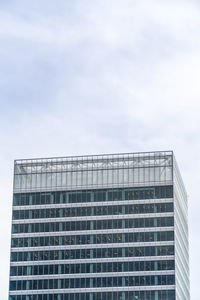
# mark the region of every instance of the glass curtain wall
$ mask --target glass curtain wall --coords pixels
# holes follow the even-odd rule
[[[174,187],[173,154],[170,150],[164,152],[156,152],[104,155],[24,160],[16,160],[14,170],[13,214],[12,227],[11,258],[9,300],[119,300],[163,300],[186,299],[190,298],[176,298],[182,291],[182,287],[176,288],[176,283],[180,274],[183,263],[174,262],[178,251],[178,243],[174,227],[176,223],[174,212],[178,204],[174,203]],[[176,273],[177,265],[181,268],[178,276]],[[186,282],[184,294],[188,296]],[[184,253],[180,261],[184,261]]]

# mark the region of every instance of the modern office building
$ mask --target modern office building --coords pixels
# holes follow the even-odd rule
[[[14,164],[14,183],[12,229],[10,279],[9,300],[189,300],[188,232],[187,213],[187,195],[172,151],[170,151],[158,152],[100,155],[40,159],[16,160]]]

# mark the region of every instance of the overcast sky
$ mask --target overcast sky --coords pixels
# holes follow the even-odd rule
[[[200,1],[186,0],[120,0],[37,0],[31,1],[23,0],[0,0],[0,162],[0,185],[1,189],[0,232],[1,244],[0,267],[0,300],[7,299],[8,289],[11,216],[13,159],[21,158],[57,156],[161,150],[174,150],[189,196],[190,256],[191,278],[191,300],[199,300],[199,257],[200,241],[199,237],[200,219],[199,182],[200,162]]]

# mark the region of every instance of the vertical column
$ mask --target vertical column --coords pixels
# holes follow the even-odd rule
[[[122,248],[122,257],[125,257],[125,248]]]
[[[90,194],[90,202],[94,202],[94,191],[91,191]]]
[[[158,269],[158,262],[156,260],[154,263],[154,270],[157,271]]]
[[[50,200],[50,204],[53,204],[54,202],[54,197],[53,193],[51,193]]]
[[[158,295],[158,291],[155,291],[155,300],[159,300]]]
[[[93,295],[94,294],[90,293],[89,300],[93,300]]]
[[[29,196],[29,205],[32,205],[33,203],[33,195],[31,193]]]

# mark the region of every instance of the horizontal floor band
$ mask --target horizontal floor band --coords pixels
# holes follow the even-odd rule
[[[59,279],[78,278],[100,278],[105,277],[103,278],[112,277],[119,277],[140,276],[169,275],[174,275],[176,271],[172,270],[163,270],[161,271],[147,271],[127,272],[117,272],[97,273],[88,273],[68,274],[58,274],[46,275],[42,275],[18,276],[10,276],[11,281],[12,280],[34,280],[53,279]]]
[[[29,261],[11,262],[10,265],[13,266],[19,266],[38,265],[48,265],[52,264],[56,265],[61,264],[74,264],[78,263],[79,264],[99,263],[118,262],[122,262],[149,261],[171,260],[172,260],[176,259],[174,255],[170,255],[168,256],[154,256],[134,257],[128,257],[108,258],[95,258],[87,259],[67,260],[55,260],[35,261]]]
[[[16,224],[39,223],[46,223],[53,222],[51,223],[57,222],[76,221],[87,221],[100,220],[127,219],[131,219],[146,218],[163,217],[167,217],[174,216],[174,212],[160,212],[159,213],[155,213],[127,214],[110,215],[92,216],[72,217],[66,217],[48,218],[28,219],[24,219],[14,220],[13,219],[12,224]]]
[[[95,234],[96,235],[101,234],[105,234],[124,233],[134,233],[145,232],[143,233],[152,232],[157,232],[174,231],[174,226],[169,226],[171,227],[154,227],[132,228],[112,229],[91,230],[79,231],[65,231],[47,232],[27,233],[22,233],[12,234],[12,238],[36,237],[55,236],[65,236],[84,235],[91,235]]]
[[[162,242],[152,242],[124,243],[104,244],[93,244],[75,245],[55,246],[32,247],[28,247],[12,248],[11,249],[12,252],[38,251],[63,250],[68,250],[83,249],[87,249],[106,248],[122,248],[135,247],[162,246],[168,246],[173,245],[176,243],[173,241],[164,241]]]
[[[52,294],[57,293],[55,294],[64,293],[77,293],[100,292],[108,292],[127,291],[142,291],[163,290],[171,290],[175,289],[175,285],[164,285],[160,286],[145,286],[125,287],[121,287],[101,288],[87,288],[80,289],[82,288],[74,289],[56,289],[52,290],[46,289],[48,290],[32,290],[14,291],[10,291],[10,295],[24,295],[31,294],[29,295],[42,294]]]
[[[25,210],[34,209],[63,208],[82,207],[87,207],[106,206],[124,205],[127,204],[150,204],[163,202],[162,203],[168,202],[172,202],[173,200],[173,198],[152,198],[150,199],[144,199],[136,200],[132,199],[126,200],[107,201],[95,202],[85,202],[71,203],[53,204],[34,205],[14,206],[13,205],[13,210]]]

